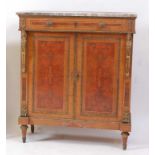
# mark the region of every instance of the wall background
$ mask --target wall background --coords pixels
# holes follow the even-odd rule
[[[149,74],[148,65],[149,60],[148,58],[149,54],[149,50],[148,43],[149,42],[148,35],[149,30],[148,27],[148,0],[110,0],[106,1],[102,0],[15,0],[13,1],[9,1],[7,8],[6,34],[7,36],[6,44],[7,68],[7,105],[7,137],[9,138],[20,134],[20,130],[17,121],[19,114],[20,105],[19,101],[20,91],[20,87],[19,83],[20,79],[20,33],[18,30],[18,23],[19,25],[18,16],[16,16],[16,11],[28,11],[33,10],[38,11],[87,11],[120,12],[133,12],[137,13],[138,17],[136,23],[136,34],[134,37],[133,62],[132,95],[132,101],[131,105],[132,109],[132,132],[129,138],[129,143],[133,144],[135,143],[141,146],[148,146],[148,114],[149,112],[148,107],[149,101],[148,96],[149,92],[148,85],[148,72]],[[88,136],[109,137],[113,137],[120,138],[120,132],[105,131],[101,130],[83,129],[64,128],[58,127],[38,127],[38,131],[43,133],[50,132],[56,134],[83,135]]]

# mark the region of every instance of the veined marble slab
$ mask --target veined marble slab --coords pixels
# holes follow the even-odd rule
[[[17,12],[17,15],[22,16],[65,16],[72,17],[70,16],[81,17],[85,16],[90,17],[109,17],[113,18],[111,17],[118,18],[135,18],[138,16],[134,13],[124,12],[65,12],[67,11],[63,12],[59,12],[55,11],[51,12],[35,11],[29,12],[30,11],[26,12],[27,11],[23,12]]]

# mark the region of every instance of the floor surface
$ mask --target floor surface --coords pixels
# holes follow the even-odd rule
[[[115,155],[149,155],[148,146],[140,144],[141,143],[137,144],[133,142],[128,141],[128,149],[125,151],[122,150],[122,147],[121,138],[115,138],[103,136],[89,136],[81,135],[83,136],[78,135],[62,134],[55,134],[52,132],[40,132],[38,129],[34,134],[28,133],[27,138],[27,143],[23,144],[21,141],[21,137],[20,135],[16,136],[11,135],[7,136],[7,155]]]

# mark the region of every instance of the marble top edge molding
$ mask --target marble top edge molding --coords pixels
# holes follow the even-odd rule
[[[104,17],[125,18],[135,18],[137,17],[136,13],[124,12],[68,12],[70,11],[66,12],[68,11],[63,12],[65,11],[61,12],[55,11],[51,12],[47,12],[39,11],[41,12],[37,11],[39,12],[34,11],[30,12],[31,11],[26,12],[27,11],[23,12],[17,12],[16,14],[19,16],[64,16],[73,17],[71,16],[80,17]]]

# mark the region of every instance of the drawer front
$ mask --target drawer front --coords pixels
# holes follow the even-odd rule
[[[130,32],[134,32],[134,20],[130,19],[126,19],[104,18],[82,18],[78,17],[74,18],[65,17],[61,18],[62,17],[57,18],[53,17],[49,18],[45,18],[41,17],[33,18],[32,17],[26,19],[26,28],[27,30],[31,30],[52,31],[73,31],[92,32],[117,32],[121,33]]]

